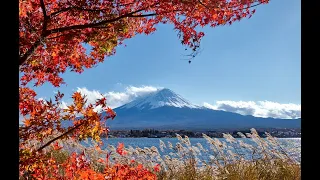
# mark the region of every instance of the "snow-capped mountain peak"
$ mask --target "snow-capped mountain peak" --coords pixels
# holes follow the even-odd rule
[[[166,88],[164,88],[152,93],[145,96],[139,98],[131,102],[120,107],[121,109],[124,108],[128,108],[149,109],[153,109],[165,106],[171,106],[181,108],[185,107],[188,108],[201,108],[198,106],[193,104],[171,90]]]

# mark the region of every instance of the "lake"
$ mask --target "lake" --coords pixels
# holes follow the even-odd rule
[[[103,149],[107,147],[107,145],[112,145],[116,147],[119,143],[124,143],[125,147],[132,146],[133,148],[138,147],[142,148],[147,147],[155,146],[156,147],[160,150],[160,141],[158,140],[162,140],[167,146],[168,142],[169,142],[173,144],[174,147],[177,142],[179,142],[177,138],[110,138],[106,139],[107,138],[103,139],[104,144]],[[290,151],[289,155],[300,162],[301,158],[301,138],[278,138],[279,143],[280,143],[283,148],[284,149]],[[196,143],[200,143],[205,149],[209,149],[211,147],[210,146],[207,141],[203,138],[190,138],[191,145],[197,146],[196,145]],[[246,143],[254,145],[255,144],[252,140],[248,138],[244,139],[242,138],[238,138],[244,141]],[[225,139],[223,138],[217,138],[221,141],[225,141]],[[165,154],[169,152],[170,151],[164,151],[166,152],[161,152],[161,154]]]

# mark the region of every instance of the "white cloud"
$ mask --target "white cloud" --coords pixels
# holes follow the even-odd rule
[[[291,104],[293,103],[285,104],[281,104],[276,102],[266,101],[260,101],[256,102],[250,101],[218,101],[213,105],[205,102],[203,105],[204,106],[211,109],[217,110],[221,110],[225,111],[238,113],[244,115],[252,115],[258,117],[266,117],[281,118],[292,119],[297,118],[301,118],[301,105],[299,104]]]
[[[77,91],[79,92],[83,95],[86,95],[87,101],[87,103],[95,103],[96,100],[105,96],[107,100],[107,105],[112,108],[115,108],[125,104],[129,102],[138,97],[140,97],[156,91],[162,88],[161,87],[145,86],[137,87],[133,86],[129,86],[128,88],[127,86],[123,92],[116,92],[112,91],[104,93],[102,93],[96,90],[89,90],[85,87],[79,88],[78,86]],[[62,101],[61,108],[67,108],[67,103]],[[101,111],[101,108],[97,107],[99,108],[94,109],[97,111]]]
[[[210,109],[219,110],[238,113],[244,115],[252,115],[258,117],[289,118],[287,119],[297,118],[301,118],[301,105],[289,103],[290,104],[281,104],[276,102],[266,101],[260,101],[256,102],[252,101],[217,101],[213,105],[206,102],[203,103],[203,106]],[[158,90],[163,88],[162,87],[146,86],[134,87],[136,86],[128,86],[122,91],[111,91],[102,93],[97,90],[89,90],[85,87],[79,88],[78,86],[77,91],[84,95],[86,95],[88,103],[92,103],[94,104],[96,100],[105,96],[107,99],[107,105],[112,108],[115,108],[130,102],[136,98],[149,94]],[[68,103],[62,101],[61,108],[67,108]],[[94,110],[99,111],[102,109],[98,107]]]
[[[60,108],[65,109],[69,108],[67,106],[67,102],[66,104],[63,100],[61,104],[60,103]]]
[[[125,104],[135,99],[135,98],[143,96],[149,94],[158,90],[161,89],[160,87],[146,86],[137,87],[133,86],[128,86],[130,87],[126,87],[124,92],[113,92],[115,91],[108,92],[104,94],[106,96],[108,105],[112,108],[115,108]]]

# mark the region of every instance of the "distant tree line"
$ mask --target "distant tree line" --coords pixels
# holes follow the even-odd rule
[[[236,130],[228,130],[230,131],[225,130],[205,131],[201,131],[179,130],[166,130],[148,129],[145,129],[141,130],[132,130],[112,131],[107,135],[114,137],[128,137],[137,138],[141,137],[156,138],[168,137],[168,138],[172,137],[176,137],[176,133],[182,136],[187,136],[191,138],[201,138],[203,133],[211,137],[219,138],[223,138],[223,133],[227,133],[232,135],[232,136],[236,138],[240,138],[239,132],[244,133],[242,134],[250,133],[250,129]],[[301,137],[301,130],[299,129],[256,129],[260,137],[266,137],[265,131],[276,137]],[[105,133],[103,137],[107,137]]]

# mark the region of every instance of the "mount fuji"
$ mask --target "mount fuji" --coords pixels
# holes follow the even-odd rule
[[[194,105],[187,100],[182,97],[169,89],[165,88],[163,89],[162,89],[147,95],[139,98],[120,107],[117,109],[125,109],[136,108],[142,110],[159,108],[164,106],[168,106],[180,108],[200,108],[200,106]]]
[[[161,129],[198,130],[234,129],[255,128],[301,128],[301,119],[287,119],[265,118],[256,117],[249,115],[246,116],[235,113],[218,110],[214,110],[193,104],[171,90],[166,88],[165,88],[136,99],[113,110],[117,113],[117,117],[113,120],[107,121],[107,125],[113,130],[146,129],[146,128]]]

